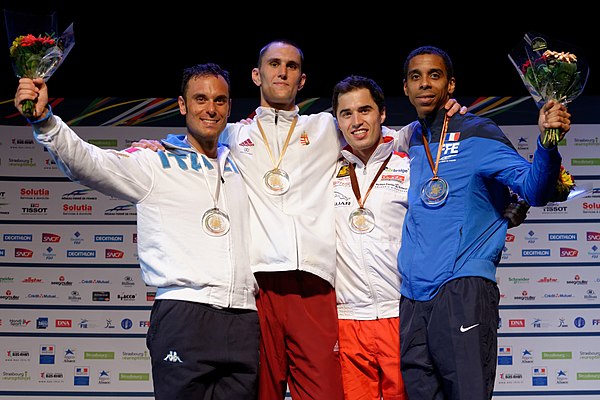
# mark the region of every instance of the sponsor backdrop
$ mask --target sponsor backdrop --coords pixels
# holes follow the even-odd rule
[[[131,204],[102,194],[65,179],[42,146],[33,141],[30,127],[0,125],[0,337],[0,399],[42,399],[67,397],[74,399],[153,399],[149,354],[144,344],[155,288],[145,286],[140,276],[136,243],[136,209]],[[497,275],[501,293],[501,319],[495,399],[597,399],[600,395],[600,200],[600,125],[574,125],[561,149],[564,165],[575,177],[580,187],[590,189],[584,196],[567,202],[531,209],[524,224],[509,231]],[[79,134],[90,142],[105,148],[125,148],[138,138],[164,137],[165,128],[107,127],[77,127]],[[532,158],[538,132],[534,126],[504,126],[505,130],[523,157]],[[170,134],[184,131],[170,128]]]

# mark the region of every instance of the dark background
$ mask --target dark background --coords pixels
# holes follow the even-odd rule
[[[456,97],[501,96],[524,96],[529,95],[506,54],[518,45],[527,31],[537,31],[555,40],[572,44],[588,62],[591,72],[583,95],[600,95],[600,76],[595,76],[600,60],[598,45],[600,18],[596,22],[591,12],[573,2],[563,2],[561,7],[552,11],[547,3],[535,2],[529,7],[521,3],[484,3],[480,8],[468,8],[459,3],[441,6],[430,3],[388,3],[389,7],[377,2],[354,2],[311,5],[304,2],[285,6],[277,2],[242,2],[240,6],[224,1],[199,2],[175,1],[158,3],[123,0],[119,2],[14,1],[0,0],[1,9],[39,14],[57,12],[59,33],[74,22],[76,45],[49,82],[51,97],[176,97],[179,93],[182,69],[200,62],[215,62],[231,72],[233,98],[258,98],[259,92],[250,79],[251,70],[256,64],[258,52],[263,45],[276,38],[288,38],[300,45],[305,54],[304,70],[308,76],[306,87],[299,94],[299,100],[314,97],[330,97],[333,84],[351,73],[373,77],[386,92],[386,97],[402,97],[402,70],[405,57],[414,47],[429,44],[444,48],[453,59],[457,81]],[[3,26],[0,39],[4,54],[0,53],[0,100],[12,99],[17,82],[12,70],[8,53],[9,43]],[[333,11],[322,11],[325,6]]]

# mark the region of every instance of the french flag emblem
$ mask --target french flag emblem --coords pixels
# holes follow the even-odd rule
[[[446,141],[458,141],[460,137],[460,132],[450,132],[452,133],[448,133],[447,136]]]

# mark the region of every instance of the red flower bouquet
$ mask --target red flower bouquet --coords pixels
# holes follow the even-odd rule
[[[10,56],[14,72],[17,77],[38,78],[48,79],[62,63],[75,43],[72,23],[60,36],[56,38],[55,20],[54,15],[44,16],[35,16],[12,12],[5,10],[5,14],[8,37],[12,42],[10,49]],[[23,101],[23,113],[30,119],[33,115],[35,105],[33,101]],[[46,33],[36,35],[32,32],[36,30],[43,29]],[[29,26],[39,22],[39,26]]]

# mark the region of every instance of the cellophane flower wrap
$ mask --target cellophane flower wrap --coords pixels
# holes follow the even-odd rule
[[[4,10],[7,33],[10,49],[10,57],[15,75],[19,78],[23,77],[30,78],[41,78],[47,81],[62,63],[75,43],[72,23],[59,37],[57,34],[55,14],[45,15],[34,15]],[[22,103],[24,115],[28,118],[32,118],[35,110],[35,103],[29,99]]]
[[[553,41],[541,34],[533,32],[527,32],[522,41],[508,56],[515,67],[536,104],[540,108],[548,101],[552,99],[566,105],[572,101],[583,92],[589,73],[589,68],[582,52],[571,45],[557,41]],[[559,129],[547,128],[544,133],[542,140],[544,146],[549,147],[557,145],[564,135]]]

